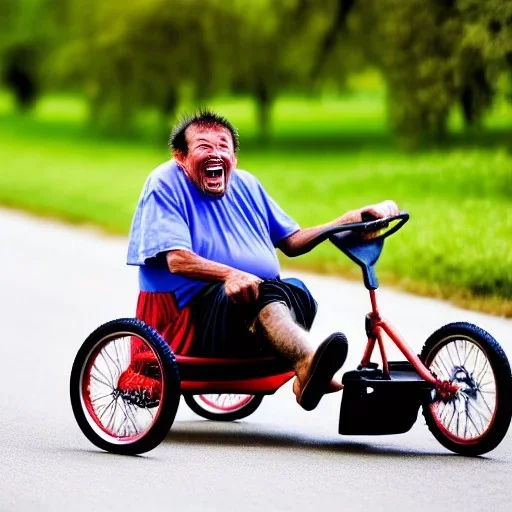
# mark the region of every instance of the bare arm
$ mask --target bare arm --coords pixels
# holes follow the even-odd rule
[[[330,222],[325,224],[313,227],[301,229],[290,236],[281,241],[278,246],[281,251],[286,255],[290,257],[294,257],[303,254],[308,251],[303,249],[309,242],[319,236],[326,228],[338,225],[361,221],[361,213],[357,210],[353,210]]]
[[[362,222],[362,213],[369,213],[377,218],[382,218],[399,214],[398,206],[392,201],[384,201],[384,202],[354,210],[348,212],[328,223],[313,227],[301,229],[290,236],[282,240],[277,247],[286,255],[290,257],[298,256],[307,252],[306,246],[327,228],[350,223]]]
[[[166,255],[167,264],[170,272],[192,279],[196,279],[206,281],[219,281],[224,283],[225,287],[226,293],[231,300],[236,303],[245,303],[257,299],[259,290],[259,283],[263,280],[252,274],[235,269],[229,266],[206,259],[190,251],[184,250],[174,250],[168,252]]]
[[[166,256],[168,266],[171,273],[175,273],[192,279],[196,279],[206,281],[224,281],[228,278],[229,274],[235,270],[231,267],[203,258],[192,252],[185,250],[174,250],[168,252]]]

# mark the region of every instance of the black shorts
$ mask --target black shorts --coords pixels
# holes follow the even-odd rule
[[[215,283],[208,286],[190,302],[195,333],[192,347],[186,355],[208,357],[262,357],[276,354],[265,337],[261,334],[251,332],[250,328],[261,309],[273,302],[281,302],[287,305],[297,323],[307,330],[311,329],[317,310],[317,303],[303,282],[298,279],[292,278],[280,280],[265,280],[260,284],[259,297],[254,303],[246,304],[234,304],[226,295],[223,283]]]

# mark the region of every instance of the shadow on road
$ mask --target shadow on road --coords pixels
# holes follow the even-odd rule
[[[444,458],[454,456],[450,453],[417,451],[409,449],[405,446],[400,448],[379,444],[363,443],[358,440],[350,440],[345,437],[334,438],[323,436],[314,437],[299,431],[279,430],[277,426],[270,427],[257,423],[219,423],[200,420],[198,421],[181,421],[175,423],[164,441],[167,444],[182,444],[204,446],[263,448],[281,448],[316,451],[324,451],[350,455],[357,454],[361,455],[396,456],[435,457]]]
[[[407,445],[408,440],[404,435],[403,443],[398,446],[384,443],[389,436],[373,436],[368,438],[368,442],[361,441],[362,436],[348,437],[318,433],[301,432],[299,426],[297,429],[275,425],[265,425],[261,423],[237,422],[223,423],[204,420],[176,421],[162,443],[168,449],[172,449],[173,445],[177,448],[204,448],[212,450],[212,457],[216,450],[234,450],[247,449],[251,450],[261,448],[273,453],[277,450],[285,450],[289,453],[332,454],[338,457],[352,457],[356,456],[366,459],[370,458],[382,460],[400,458],[421,463],[425,458],[436,459],[444,464],[453,464],[456,469],[462,463],[478,468],[483,464],[503,465],[509,466],[509,461],[501,456],[493,457],[492,453],[477,457],[463,457],[445,450],[440,445],[436,451],[413,448]],[[74,449],[58,447],[53,450],[60,453],[80,454],[92,460],[99,458],[110,458],[144,460],[161,460],[157,447],[155,451],[132,456],[118,455],[102,451],[92,446],[88,449]],[[48,445],[43,450],[49,452]],[[396,438],[401,436],[390,436]]]

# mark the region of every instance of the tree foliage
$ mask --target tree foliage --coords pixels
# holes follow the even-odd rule
[[[272,104],[277,95],[289,90],[305,90],[311,86],[311,71],[318,53],[317,46],[329,23],[330,13],[338,0],[288,0],[281,2],[270,0],[253,0],[249,9],[246,0],[148,0],[144,2],[113,0],[107,3],[100,0],[60,0],[68,2],[68,18],[60,47],[51,60],[56,79],[63,84],[83,83],[90,102],[92,117],[101,124],[116,126],[128,126],[139,107],[155,107],[165,118],[170,116],[183,94],[191,95],[199,102],[215,94],[224,92],[249,93],[256,99],[263,134],[268,131]]]
[[[491,105],[497,76],[511,66],[512,48],[512,0],[506,0],[407,0],[370,0],[364,3],[359,2],[356,12],[360,25],[367,28],[364,32],[372,35],[367,41],[368,51],[385,76],[388,88],[390,124],[408,143],[416,143],[424,135],[440,138],[445,134],[448,116],[454,105],[460,105],[468,126],[478,123],[484,113]]]
[[[90,103],[92,118],[101,125],[120,128],[129,126],[140,107],[154,107],[164,116],[174,111],[181,89],[188,86],[200,91],[214,92],[209,79],[210,56],[208,52],[208,32],[200,21],[218,19],[222,25],[225,20],[219,20],[218,13],[211,12],[200,18],[192,16],[190,12],[199,9],[199,1],[174,0],[170,2],[163,0],[148,0],[144,2],[113,0],[107,3],[99,0],[72,1],[69,17],[69,29],[54,57],[54,70],[59,81],[64,84],[82,84]]]
[[[183,98],[192,98],[199,103],[216,94],[241,92],[255,97],[262,134],[269,134],[272,104],[280,94],[292,92],[309,93],[327,87],[338,89],[344,86],[347,75],[368,65],[377,66],[386,78],[390,125],[413,144],[425,136],[443,137],[449,113],[456,105],[460,106],[468,125],[477,125],[493,101],[495,84],[499,74],[512,68],[512,0],[280,0],[144,0],[0,0],[0,66],[5,83],[14,90],[21,106],[29,107],[43,88],[71,88],[83,91],[88,99],[92,119],[99,125],[118,131],[130,127],[141,109],[151,109],[160,115],[162,125],[166,124]]]

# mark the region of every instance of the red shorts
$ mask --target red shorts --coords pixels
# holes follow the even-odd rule
[[[160,334],[169,345],[175,354],[185,355],[190,351],[194,338],[194,329],[190,307],[186,307],[180,310],[178,308],[173,294],[168,292],[140,292],[138,299],[136,313],[136,317],[152,327]]]

